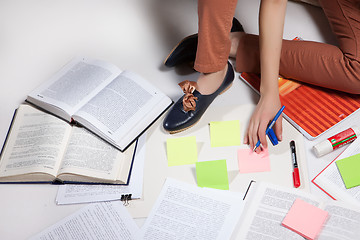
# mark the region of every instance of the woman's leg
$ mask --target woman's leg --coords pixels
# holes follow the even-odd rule
[[[236,6],[238,0],[198,0],[198,45],[194,67],[198,72],[207,73],[215,72],[221,70],[226,65],[229,55],[231,43],[230,40],[229,35]]]
[[[201,73],[197,82],[197,90],[203,94],[211,94],[219,87],[223,80],[227,69],[227,62],[229,55],[231,44],[229,36],[232,24],[232,21],[236,7],[237,0],[198,0],[198,19],[199,23],[198,30],[198,44],[195,62],[194,69]]]
[[[332,28],[338,39],[339,47],[327,44],[308,41],[293,41],[285,40],[283,41],[280,65],[280,74],[285,77],[324,87],[352,93],[360,94],[360,4],[358,0],[319,0]],[[239,72],[252,72],[259,73],[260,69],[258,40],[258,36],[252,35],[245,35],[240,39],[236,57],[236,67]]]
[[[231,86],[234,79],[234,73],[232,65],[226,61],[228,60],[231,45],[230,34],[234,12],[236,7],[237,0],[198,0],[199,25],[198,42],[194,67],[200,74],[197,83],[186,81],[179,84],[184,92],[184,94],[173,106],[165,118],[163,124],[164,129],[171,133],[176,133],[185,130],[198,122],[208,107],[219,94]]]

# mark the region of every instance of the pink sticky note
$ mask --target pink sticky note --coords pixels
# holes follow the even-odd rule
[[[307,239],[311,240],[316,239],[322,228],[328,216],[328,212],[306,202],[300,199],[296,199],[293,204],[289,211],[282,222],[282,225],[299,234]]]
[[[264,149],[261,153],[257,154],[257,153],[252,151],[252,149],[239,149],[238,152],[238,156],[239,172],[241,173],[262,172],[270,171],[271,170],[270,163],[269,154],[267,149]]]

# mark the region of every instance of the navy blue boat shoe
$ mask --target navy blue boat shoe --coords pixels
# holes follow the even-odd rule
[[[196,82],[184,81],[179,84],[183,90],[185,94],[175,103],[169,111],[164,120],[163,125],[164,129],[170,133],[177,133],[185,130],[189,128],[198,122],[206,110],[216,97],[220,94],[226,91],[231,85],[234,79],[234,70],[230,62],[228,62],[228,68],[226,74],[222,83],[218,89],[214,93],[207,95],[203,95],[196,90]]]
[[[172,67],[185,63],[189,63],[193,64],[195,60],[197,48],[198,40],[198,34],[194,34],[185,38],[178,43],[171,51],[164,61],[164,65],[168,67]],[[231,32],[243,32],[244,30],[242,26],[239,21],[235,18],[233,18]]]

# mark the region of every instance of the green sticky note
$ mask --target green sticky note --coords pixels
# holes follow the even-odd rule
[[[239,120],[235,120],[231,121],[216,121],[210,122],[210,129],[211,147],[237,146],[241,144],[240,139],[240,124]]]
[[[360,154],[355,154],[357,155],[350,156],[350,157],[339,160],[336,161],[336,164],[343,180],[347,189],[360,185]]]
[[[197,149],[196,138],[195,136],[191,136],[189,137],[171,138],[167,139],[167,150],[168,166],[185,165],[189,164],[193,164],[197,162]]]
[[[227,170],[226,160],[218,160],[214,161],[209,161],[197,162],[196,165],[196,169],[197,183],[199,187],[205,187],[218,189],[227,190],[229,189],[228,175]]]

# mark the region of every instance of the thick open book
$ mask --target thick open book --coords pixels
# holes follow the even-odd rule
[[[168,108],[173,101],[148,81],[134,73],[129,71],[123,71],[114,65],[103,61],[83,58],[76,58],[66,65],[48,80],[31,92],[27,97],[27,101],[53,114],[70,122],[74,121],[107,141],[122,151],[124,150]]]
[[[360,95],[346,93],[319,87],[303,83],[298,82],[280,77],[278,82],[281,102],[286,106],[283,113],[284,117],[288,121],[309,140],[313,140],[322,134],[335,126],[343,120],[358,111],[360,107]],[[240,77],[254,90],[259,94],[260,84],[260,79],[258,75],[250,73],[242,73]]]
[[[12,182],[33,183],[31,182],[44,183],[54,182],[73,183],[96,183],[119,184],[127,184],[132,165],[136,142],[133,143],[126,151],[122,152],[87,130],[86,129],[71,125],[55,116],[37,109],[30,105],[26,104],[21,104],[16,112],[0,157],[0,182],[8,183]]]
[[[322,229],[317,239],[320,240],[349,240],[358,239],[359,235],[360,217],[360,208],[356,205],[351,205],[346,202],[334,201],[324,202],[315,196],[302,190],[284,187],[265,182],[257,182],[251,185],[250,189],[245,199],[245,203],[244,212],[241,218],[236,239],[247,239],[251,240],[256,239],[285,239],[290,240],[295,239],[304,240],[302,236],[281,225],[281,223],[291,207],[295,199],[299,198],[307,202],[328,212],[329,216]]]
[[[345,158],[358,154],[360,151],[360,139],[358,138],[353,142],[336,158],[321,171],[312,181],[313,183],[326,193],[332,198],[334,199],[346,201],[355,204],[360,204],[360,186],[355,187],[347,189],[344,183],[335,161]]]
[[[137,138],[136,149],[133,160],[131,171],[127,185],[92,185],[66,184],[59,186],[55,200],[57,205],[87,203],[108,201],[121,200],[123,201],[125,206],[129,205],[130,200],[137,199],[141,199],[143,196],[144,174],[144,169],[146,145],[146,133]]]

